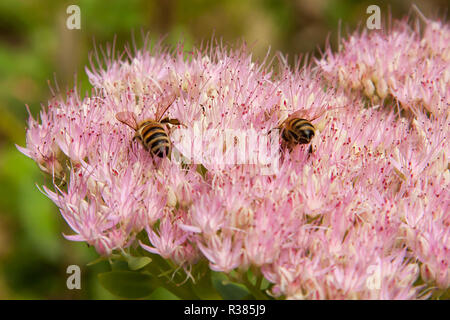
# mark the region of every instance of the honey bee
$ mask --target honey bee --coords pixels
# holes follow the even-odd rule
[[[313,124],[308,120],[302,118],[294,117],[289,117],[277,128],[281,130],[281,135],[284,140],[289,144],[308,144],[315,135],[315,128]]]
[[[165,124],[177,125],[181,125],[178,119],[171,119],[167,117],[161,119],[164,114],[173,103],[175,99],[174,97],[169,104],[165,107],[159,115],[157,115],[155,120],[149,118],[138,123],[136,116],[133,112],[126,111],[117,113],[115,118],[119,121],[125,124],[134,130],[135,130],[135,134],[132,140],[139,139],[146,150],[150,152],[153,155],[162,158],[168,156],[170,159],[171,151],[171,142],[165,127]]]
[[[311,142],[316,133],[316,129],[312,123],[316,119],[320,117],[324,113],[330,110],[325,110],[316,116],[312,117],[310,120],[306,119],[301,114],[303,110],[293,113],[278,126],[270,130],[269,133],[275,129],[281,130],[281,136],[284,142],[289,149],[292,149],[295,145],[302,144],[307,144]],[[312,145],[309,148],[309,153],[312,153]]]

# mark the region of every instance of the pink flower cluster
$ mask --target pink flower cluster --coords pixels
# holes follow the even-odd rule
[[[75,234],[66,236],[70,240],[85,241],[105,256],[136,244],[188,270],[206,258],[212,270],[223,272],[257,270],[272,284],[268,294],[291,299],[415,299],[428,296],[436,289],[449,289],[450,238],[448,142],[449,128],[448,26],[434,21],[422,35],[403,24],[385,34],[365,32],[351,36],[339,53],[328,52],[317,68],[297,65],[293,70],[281,56],[276,71],[268,61],[254,62],[245,47],[233,51],[217,44],[187,53],[179,45],[172,53],[159,44],[115,58],[109,51],[102,66],[86,70],[93,87],[91,95],[83,98],[73,91],[64,98],[53,98],[41,112],[40,121],[29,119],[26,148],[17,147],[54,177],[55,189],[43,187],[44,192],[58,207]],[[240,164],[217,167],[182,163],[165,158],[156,162],[138,141],[130,142],[135,132],[115,119],[115,113],[132,110],[139,119],[154,118],[159,105],[167,96],[176,97],[166,115],[179,119],[186,127],[201,126],[217,129],[254,129],[261,137],[295,111],[301,110],[309,120],[320,114],[313,122],[317,130],[310,146],[298,145],[290,151],[282,149],[278,173],[262,175],[255,166]],[[368,104],[357,91],[347,91],[348,87],[364,91],[368,97],[393,95],[403,107],[414,109],[415,117],[399,117],[390,104]],[[138,241],[136,235],[143,230],[148,234],[148,245]],[[208,141],[199,140],[203,148],[208,149]],[[335,78],[342,87],[335,87]]]
[[[409,110],[416,113],[423,110],[434,114],[447,113],[448,106],[450,101],[448,84],[450,79],[450,25],[437,21],[426,21],[425,26],[421,31],[418,23],[414,29],[405,21],[396,22],[392,30],[385,32],[384,30],[374,31],[364,30],[360,33],[355,33],[341,43],[339,51],[335,53],[328,47],[326,57],[318,62],[327,79],[336,82],[341,86],[349,89],[363,92],[365,96],[375,102],[390,98],[399,103],[404,110]]]

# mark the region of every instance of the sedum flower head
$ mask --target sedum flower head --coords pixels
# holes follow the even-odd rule
[[[271,284],[267,294],[290,299],[412,299],[423,297],[425,287],[445,289],[449,287],[449,185],[448,156],[449,152],[448,79],[447,25],[433,22],[427,25],[423,36],[403,22],[385,34],[364,32],[344,40],[342,50],[334,54],[330,49],[315,69],[312,65],[290,67],[280,54],[278,70],[266,60],[255,63],[245,47],[234,50],[216,44],[188,52],[180,45],[171,51],[159,44],[115,57],[111,52],[100,65],[86,70],[94,90],[84,99],[73,90],[64,98],[55,96],[41,112],[39,121],[29,117],[26,147],[18,147],[20,151],[37,162],[41,169],[54,176],[54,188],[43,186],[43,191],[58,207],[75,234],[66,236],[69,240],[85,241],[105,256],[135,245],[189,270],[202,261],[207,261],[212,270],[224,272],[258,270]],[[290,150],[277,147],[276,171],[267,173],[254,163],[217,163],[210,150],[231,152],[232,145],[223,143],[226,130],[252,132],[255,138],[267,137],[270,130],[297,110],[313,122],[317,130],[310,146],[299,145]],[[132,141],[134,131],[114,118],[118,112],[131,111],[139,119],[154,118],[167,97],[173,97],[173,103],[165,115],[179,120],[183,125],[171,128],[171,142],[182,151],[170,158],[156,159],[137,141]],[[398,116],[390,106],[373,101],[369,105],[355,90],[360,90],[369,98],[393,96],[404,109],[415,110],[413,119]],[[191,154],[180,141],[188,134],[194,134],[193,147]],[[202,128],[204,135],[196,136],[194,128]],[[137,240],[142,231],[147,239]]]

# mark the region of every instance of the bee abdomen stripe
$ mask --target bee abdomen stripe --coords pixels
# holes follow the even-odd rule
[[[298,140],[299,136],[298,135],[295,131],[291,130],[289,130],[289,133],[292,138],[294,141]]]
[[[287,141],[290,141],[291,139],[291,137],[289,133],[289,130],[283,129],[282,132],[282,138]]]
[[[301,124],[295,127],[298,130],[310,130],[314,131],[314,126],[312,124],[308,123],[304,123],[302,124]]]
[[[296,128],[297,130],[301,128],[308,127],[314,129],[314,126],[308,121],[304,119],[297,119],[292,123],[292,127]]]
[[[164,154],[168,155],[170,148],[170,144],[166,141],[160,140],[158,141],[152,145],[151,150],[152,153],[157,155]]]
[[[147,125],[143,127],[141,131],[142,136],[144,137],[150,133],[150,132],[160,130],[164,131],[165,130],[161,127],[159,126]]]
[[[289,124],[292,128],[293,127],[297,125],[300,123],[308,122],[307,120],[299,118],[295,118],[291,120],[290,120]]]
[[[151,148],[152,150],[156,148],[160,148],[164,146],[170,146],[170,142],[167,140],[166,140],[160,139],[162,140],[155,141],[151,146]]]
[[[168,141],[168,137],[166,133],[163,131],[158,131],[154,133],[145,137],[145,143],[149,145],[152,145],[158,141]]]

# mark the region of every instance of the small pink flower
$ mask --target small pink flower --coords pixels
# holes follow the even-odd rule
[[[229,233],[227,234],[225,233],[220,236],[216,235],[206,239],[204,243],[198,243],[198,246],[201,251],[207,258],[210,262],[210,268],[215,271],[222,271],[228,273],[239,266],[242,262],[242,245],[241,247],[242,240],[233,241],[233,235]]]
[[[153,246],[149,246],[141,243],[141,246],[146,250],[152,253],[158,254],[167,259],[171,259],[180,265],[184,265],[187,261],[192,263],[195,258],[196,254],[191,245],[187,242],[188,234],[184,233],[169,217],[165,217],[161,221],[158,232],[151,229],[147,229],[150,242]]]

